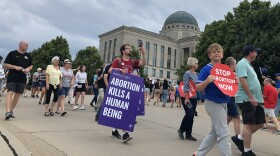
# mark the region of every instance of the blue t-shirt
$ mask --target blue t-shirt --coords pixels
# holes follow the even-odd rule
[[[209,84],[208,85],[205,89],[205,91],[204,95],[205,99],[207,99],[216,103],[228,103],[229,101],[229,96],[222,93],[222,92],[213,82]],[[201,83],[201,82],[205,81],[210,74],[210,72],[214,65],[208,64],[202,68],[199,74],[198,80],[197,83]]]
[[[280,87],[280,81],[278,81],[276,85],[277,91]],[[280,100],[280,94],[278,92],[278,97]]]

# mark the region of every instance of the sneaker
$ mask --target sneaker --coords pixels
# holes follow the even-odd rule
[[[85,107],[83,105],[78,109],[82,110],[85,110]]]
[[[40,96],[36,95],[37,98],[40,98],[38,97]]]
[[[96,115],[95,117],[95,121],[98,122],[99,118],[100,117]]]
[[[243,140],[240,140],[237,135],[236,136],[232,136],[231,138],[232,140],[240,151],[243,153],[244,151],[244,145]]]
[[[184,136],[182,131],[179,129],[178,132],[179,138],[182,140],[184,140]]]
[[[124,133],[122,137],[123,141],[123,143],[125,143],[131,140],[132,140],[132,138],[128,133],[127,131],[126,133]]]
[[[12,114],[11,118],[15,118],[14,114],[13,113],[13,112],[10,113]]]
[[[40,99],[38,103],[41,104],[42,103],[42,99]]]
[[[77,110],[79,108],[77,107],[79,106],[75,105],[72,110],[73,111]]]
[[[280,135],[280,130],[276,130],[271,133],[273,134]]]
[[[113,131],[112,130],[112,135],[114,138],[121,139],[121,136],[117,130]]]
[[[27,97],[27,94],[24,94],[24,97]]]
[[[6,112],[5,115],[5,120],[9,120],[12,116],[12,113],[10,112]]]
[[[35,98],[35,95],[31,95],[32,98]]]
[[[186,140],[197,141],[197,139],[192,136],[186,136]]]
[[[266,127],[262,127],[261,130],[269,131],[267,130],[270,130]]]
[[[242,152],[242,155],[240,156],[256,156],[256,154],[251,151],[253,150],[251,150],[247,152]]]
[[[43,104],[46,104],[46,101],[44,101]]]

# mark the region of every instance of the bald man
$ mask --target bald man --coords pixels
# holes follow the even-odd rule
[[[32,68],[32,59],[30,55],[26,52],[28,48],[28,43],[25,41],[20,41],[19,45],[19,49],[9,52],[9,53],[5,59],[3,67],[9,69],[9,72],[7,78],[7,88],[8,92],[6,98],[6,107],[5,120],[7,120],[11,118],[15,118],[13,111],[18,102],[21,93],[22,95],[25,87],[26,79],[26,75]]]

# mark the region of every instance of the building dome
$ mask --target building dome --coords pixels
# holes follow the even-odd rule
[[[179,24],[177,23],[182,24],[188,24],[193,25],[198,27],[198,24],[195,18],[190,14],[184,11],[178,11],[172,14],[165,20],[164,25],[164,26],[172,24]]]

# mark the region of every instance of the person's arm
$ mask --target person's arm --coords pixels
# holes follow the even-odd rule
[[[49,75],[46,71],[46,90],[49,90]]]
[[[143,47],[140,49],[141,54],[142,52],[142,57],[141,61],[140,61],[138,66],[145,66],[146,64],[146,60],[145,51]]]
[[[9,69],[13,69],[19,71],[23,70],[23,67],[18,66],[6,63],[4,63],[3,66],[4,68]]]
[[[32,70],[33,66],[34,65],[30,65],[30,66],[24,69],[21,70],[26,74]]]
[[[196,85],[196,88],[198,92],[203,92],[208,85],[212,82],[214,81],[214,76],[210,75],[209,75],[206,80]]]
[[[70,87],[72,87],[74,85],[75,81],[75,78],[73,73],[72,78],[70,83]]]
[[[249,98],[250,101],[253,106],[257,106],[258,104],[258,103],[254,97],[253,96],[250,90],[247,82],[247,78],[245,77],[241,77],[240,79],[239,77],[240,83],[241,85],[246,94]]]

